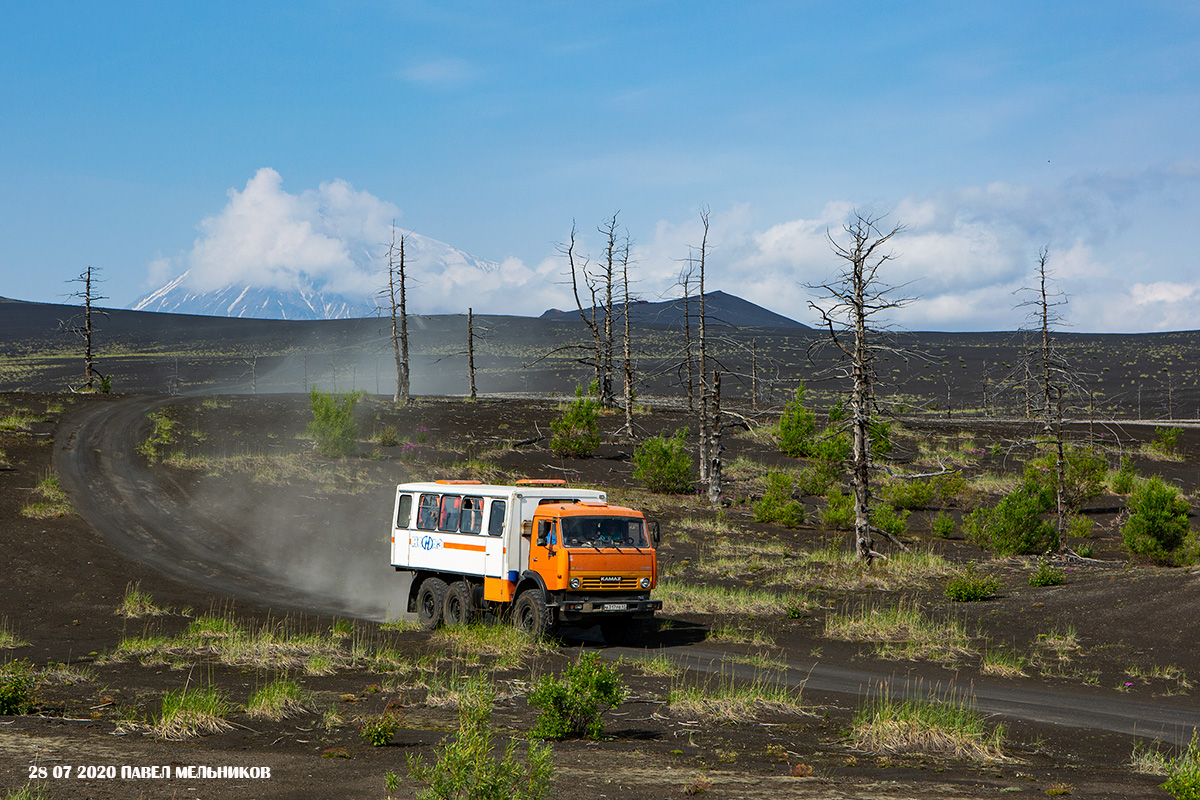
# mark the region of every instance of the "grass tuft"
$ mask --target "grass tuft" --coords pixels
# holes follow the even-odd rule
[[[167,611],[155,605],[150,594],[140,589],[140,583],[131,582],[127,585],[121,606],[115,611],[118,615],[128,618],[138,618],[166,614]]]
[[[1003,749],[1005,728],[1002,724],[989,728],[984,717],[967,698],[950,697],[945,700],[893,699],[886,689],[879,698],[868,701],[854,716],[851,736],[855,747],[875,753],[939,756],[975,761],[994,762],[1005,760]]]
[[[844,613],[831,613],[826,617],[825,634],[828,638],[875,643],[875,653],[882,658],[951,662],[973,655],[974,648],[961,622],[951,618],[935,620],[927,616],[915,602],[902,602],[895,606],[865,605],[855,610]]]
[[[160,716],[151,728],[158,738],[170,740],[180,740],[198,735],[221,732],[233,727],[223,718],[234,709],[220,689],[211,685],[188,687],[168,692],[163,697]]]
[[[277,721],[307,711],[307,697],[297,682],[288,678],[280,678],[255,691],[247,702],[246,709],[249,716],[271,719]]]
[[[737,723],[754,719],[764,713],[787,714],[808,714],[803,704],[801,689],[787,686],[777,680],[770,680],[761,675],[748,682],[739,682],[730,675],[722,674],[714,685],[710,680],[700,685],[680,683],[674,685],[668,693],[667,702],[672,712],[694,718],[726,723]]]

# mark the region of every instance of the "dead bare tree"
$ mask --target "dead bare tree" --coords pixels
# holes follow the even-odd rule
[[[623,335],[624,377],[624,403],[625,419],[624,434],[629,440],[634,438],[633,419],[633,404],[634,398],[633,387],[634,373],[632,357],[631,322],[631,299],[629,275],[631,245],[630,238],[626,234],[621,255],[621,264],[623,295],[624,326]]]
[[[875,555],[873,532],[889,535],[870,524],[871,498],[870,479],[873,466],[870,431],[876,410],[875,397],[875,359],[882,350],[893,350],[879,339],[883,331],[879,317],[887,312],[907,305],[912,299],[896,295],[900,288],[883,281],[879,270],[894,257],[888,249],[889,242],[905,228],[898,224],[885,231],[881,226],[882,216],[865,215],[856,211],[852,220],[843,226],[845,242],[826,232],[834,254],[845,262],[843,269],[829,282],[806,286],[819,297],[808,304],[818,315],[827,333],[827,342],[840,351],[842,358],[838,373],[850,383],[850,418],[848,423],[852,433],[851,478],[854,500],[856,550],[860,559],[869,562]]]
[[[467,354],[470,394],[470,398],[473,402],[477,399],[476,384],[476,375],[474,357],[474,330],[473,309],[468,307],[467,346]]]
[[[723,449],[721,439],[722,432],[720,403],[721,393],[721,374],[719,369],[714,369],[712,379],[712,391],[711,395],[712,417],[708,422],[707,431],[706,450],[710,462],[706,471],[707,498],[711,507],[720,508],[722,501],[722,462],[721,453]]]
[[[699,377],[700,409],[700,480],[706,484],[709,480],[709,472],[712,455],[709,451],[712,435],[710,412],[710,388],[707,376],[707,336],[705,298],[706,261],[708,252],[708,240],[710,225],[710,210],[705,206],[699,213],[703,231],[701,242],[698,248],[694,248],[690,257],[697,272],[699,295],[698,371]]]
[[[403,405],[409,402],[410,392],[409,343],[407,325],[406,296],[407,268],[405,250],[406,236],[402,233],[397,242],[397,229],[393,222],[391,229],[391,240],[388,246],[388,285],[386,290],[391,322],[391,336],[397,372],[397,380],[393,401],[395,405]]]
[[[72,389],[93,392],[97,390],[108,391],[109,382],[107,376],[103,376],[95,369],[94,346],[94,335],[97,331],[94,322],[94,316],[107,316],[107,312],[95,308],[96,302],[108,298],[98,293],[96,285],[101,282],[97,275],[99,269],[90,265],[79,275],[68,282],[81,284],[81,288],[68,296],[82,300],[83,308],[81,312],[60,325],[63,331],[77,335],[83,340],[85,368],[84,383],[79,387]]]

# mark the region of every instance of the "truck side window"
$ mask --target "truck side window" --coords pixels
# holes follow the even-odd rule
[[[453,532],[458,530],[460,517],[462,508],[462,497],[457,495],[445,495],[442,497],[440,518],[438,524],[438,530],[446,532]]]
[[[412,495],[408,494],[400,495],[398,510],[395,525],[398,528],[408,528],[410,522],[412,506]]]
[[[488,533],[493,536],[500,536],[503,532],[504,518],[506,511],[506,501],[502,500],[493,500],[491,504]]]
[[[460,532],[476,534],[481,533],[483,516],[483,498],[468,496],[463,498]]]
[[[417,527],[422,530],[432,530],[436,529],[438,510],[439,495],[433,494],[422,494],[420,498],[417,517]]]

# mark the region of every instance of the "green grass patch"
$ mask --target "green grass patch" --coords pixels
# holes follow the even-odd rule
[[[36,519],[51,519],[65,516],[75,513],[65,492],[61,487],[58,477],[52,474],[44,474],[33,490],[33,494],[40,499],[23,506],[20,512],[25,517]]]
[[[804,714],[809,713],[802,703],[802,689],[785,685],[779,680],[760,675],[751,681],[740,681],[723,672],[715,681],[709,680],[700,684],[678,683],[671,688],[666,702],[673,713],[702,720],[725,723],[738,723],[755,719],[763,714]]]
[[[886,690],[881,697],[867,701],[854,716],[851,727],[851,740],[856,748],[887,755],[911,755],[941,757],[983,762],[1005,761],[1003,749],[1005,730],[1003,725],[990,726],[968,698],[951,697],[943,700],[895,699]]]
[[[147,592],[140,589],[140,583],[129,583],[126,588],[122,602],[116,613],[127,618],[138,618],[149,616],[163,615],[169,612],[154,604],[152,596]]]
[[[9,627],[6,619],[0,619],[0,649],[13,649],[28,646],[29,642],[16,635]]]
[[[521,665],[529,657],[549,652],[550,646],[536,637],[508,625],[490,625],[482,623],[474,623],[469,625],[439,628],[431,637],[433,643],[447,647],[459,656],[472,657],[487,657],[493,659],[493,666],[498,669],[510,669]]]
[[[252,693],[246,705],[246,711],[249,716],[269,719],[277,721],[307,711],[308,698],[306,694],[295,680],[288,678],[278,678]]]
[[[975,564],[971,565],[948,580],[944,590],[945,596],[955,602],[973,602],[985,600],[995,595],[1000,586],[1000,582],[997,578],[976,573]]]
[[[163,697],[161,712],[151,729],[159,739],[180,740],[208,733],[218,733],[233,727],[223,718],[233,710],[233,706],[220,689],[211,685],[200,685],[167,692]]]
[[[665,608],[674,613],[782,615],[797,609],[811,609],[815,603],[807,594],[795,592],[784,592],[778,593],[766,590],[739,588],[694,584],[672,579],[660,581],[655,591],[655,597],[662,600]]]
[[[851,641],[873,643],[877,656],[888,659],[925,660],[952,662],[974,655],[975,649],[962,623],[952,618],[935,619],[926,615],[915,602],[902,602],[894,606],[866,605],[845,613],[830,612],[826,617],[824,634],[830,638]]]

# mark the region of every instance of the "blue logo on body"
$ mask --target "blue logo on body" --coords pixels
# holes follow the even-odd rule
[[[442,541],[431,536],[427,535],[420,538],[417,544],[423,550],[428,551],[442,548]]]

